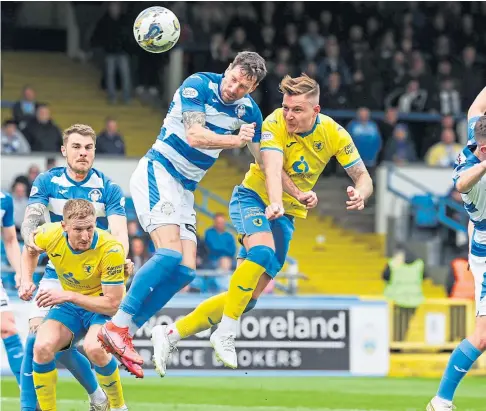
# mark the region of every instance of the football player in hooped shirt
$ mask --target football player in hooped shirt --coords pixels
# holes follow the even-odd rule
[[[130,189],[139,221],[143,229],[150,234],[156,248],[155,254],[136,274],[130,288],[117,313],[101,330],[99,336],[107,351],[141,365],[143,360],[133,347],[132,338],[137,329],[159,310],[179,291],[195,278],[196,258],[196,214],[194,210],[194,189],[217,159],[221,150],[241,147],[248,143],[260,141],[262,118],[260,110],[250,95],[266,75],[265,60],[255,52],[242,52],[237,55],[224,74],[206,73],[197,73],[187,78],[176,92],[156,142],[139,163],[131,178]]]
[[[278,274],[284,264],[294,229],[294,218],[306,218],[308,209],[315,207],[318,199],[312,189],[331,157],[335,156],[356,185],[347,187],[347,210],[362,210],[373,190],[372,181],[348,132],[331,118],[320,114],[318,82],[305,75],[295,78],[286,76],[280,84],[283,100],[282,108],[276,110],[263,122],[260,152],[263,161],[252,164],[242,184],[234,188],[229,208],[230,216],[244,246],[238,257],[240,264],[232,276],[228,291],[204,301],[191,313],[170,326],[155,326],[153,332],[161,342],[161,347],[156,353],[155,363],[164,373],[168,358],[179,340],[207,329],[216,323],[221,323],[210,338],[217,357],[226,367],[237,368],[237,357],[235,347],[238,320],[241,315],[254,307],[257,299],[270,280]]]
[[[36,253],[36,246],[30,242],[32,233],[44,222],[58,222],[62,220],[62,209],[69,199],[84,199],[92,202],[96,210],[96,219],[97,227],[103,229],[109,228],[112,234],[123,245],[126,256],[129,247],[125,206],[125,199],[119,186],[114,183],[100,171],[92,167],[95,157],[96,133],[89,125],[76,124],[64,130],[62,152],[67,162],[66,166],[53,168],[39,175],[34,181],[21,229],[26,248]],[[21,411],[34,411],[37,402],[32,375],[33,351],[37,328],[49,311],[49,307],[39,307],[37,301],[33,298],[29,321],[30,333],[26,341],[25,354],[22,364],[21,381]],[[87,391],[93,409],[101,409],[108,400],[98,383],[91,369],[91,365],[87,358],[74,348],[60,353],[56,358],[70,371]],[[48,289],[60,289],[61,285],[53,265],[49,262],[39,286],[39,292]],[[126,274],[129,275],[133,265],[127,260]],[[56,256],[49,255],[50,260]]]

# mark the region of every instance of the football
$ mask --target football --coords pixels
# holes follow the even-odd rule
[[[166,8],[157,6],[148,8],[141,12],[136,19],[133,28],[134,36],[138,44],[145,50],[152,53],[159,53],[166,52],[175,46],[180,36],[180,25],[177,17],[173,12]]]

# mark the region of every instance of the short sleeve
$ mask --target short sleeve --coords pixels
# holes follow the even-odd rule
[[[34,239],[34,243],[40,248],[45,251],[48,251],[49,245],[56,237],[56,232],[59,231],[60,227],[59,223],[47,223],[38,227],[35,232]]]
[[[274,111],[270,116],[268,116],[265,120],[262,125],[261,139],[260,142],[260,151],[274,150],[283,153],[284,151],[284,145],[283,134],[279,130],[279,125]]]
[[[6,228],[9,227],[14,226],[13,200],[10,195],[6,195],[3,201],[4,207],[4,212],[5,210],[2,220],[2,227]]]
[[[480,117],[481,116],[475,116],[468,119],[468,125],[467,123],[468,131],[467,129],[468,141],[468,145],[475,144],[474,131],[476,123]]]
[[[182,113],[191,111],[200,112],[205,112],[205,104],[207,92],[207,83],[205,79],[198,75],[194,74],[186,79],[181,86],[179,90],[181,102]]]
[[[454,189],[456,189],[456,185],[458,180],[463,172],[469,169],[474,166],[474,164],[466,162],[461,162],[460,158],[459,156],[457,161],[456,159],[456,166],[454,169],[452,177]],[[466,193],[461,193],[463,194],[467,194],[470,196],[474,196],[477,190],[479,185],[477,184],[471,188],[471,190]]]
[[[49,204],[49,193],[48,188],[49,178],[48,174],[42,173],[34,180],[29,197],[28,204],[33,204],[40,203],[46,206]]]
[[[255,132],[255,134],[252,141],[254,143],[259,143],[261,140],[262,133],[263,119],[260,109],[255,104],[255,112],[254,119],[251,121],[256,123]]]
[[[335,152],[334,154],[336,158],[341,165],[345,169],[350,168],[361,161],[360,155],[348,131],[336,122],[332,121],[330,128],[331,135],[333,136],[333,139],[336,143],[334,147]]]
[[[116,184],[110,181],[109,180],[106,190],[106,199],[105,206],[106,216],[115,215],[126,216],[125,205],[125,198],[120,187]]]
[[[104,255],[102,260],[101,269],[101,281],[102,285],[120,285],[124,284],[124,272],[125,254],[122,245],[118,243],[114,243],[109,247],[107,247]]]

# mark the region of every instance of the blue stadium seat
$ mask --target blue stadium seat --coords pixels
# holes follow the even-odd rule
[[[422,228],[430,228],[437,227],[439,222],[438,223],[437,209],[432,196],[428,194],[424,195],[418,195],[414,196],[411,200],[411,204],[413,209],[414,220],[417,227]]]

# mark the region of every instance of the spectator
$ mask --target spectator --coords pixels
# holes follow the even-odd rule
[[[406,126],[402,124],[398,124],[394,129],[393,134],[393,138],[387,141],[385,145],[383,159],[387,161],[393,162],[398,165],[402,165],[409,162],[413,162],[417,161],[417,156],[414,144],[408,137],[408,131]]]
[[[300,46],[301,46],[306,59],[306,61],[314,61],[314,60],[319,52],[323,47],[325,43],[324,37],[320,35],[319,30],[319,24],[314,20],[308,21],[307,32],[299,38],[299,42]]]
[[[97,138],[96,145],[96,150],[97,154],[108,154],[125,155],[125,148],[124,141],[122,135],[118,131],[118,125],[115,119],[108,117],[105,124],[105,129],[101,132]]]
[[[2,132],[2,137],[1,154],[28,154],[31,150],[30,146],[28,142],[22,133],[18,130],[16,122],[13,120],[7,120],[3,123]]]
[[[12,111],[13,117],[20,129],[23,129],[27,124],[31,120],[35,118],[37,105],[35,91],[31,86],[25,86],[22,93],[22,98],[14,104]]]
[[[21,175],[17,176],[14,180],[14,184],[18,182],[25,184],[27,188],[28,193],[30,193],[32,185],[34,181],[40,173],[40,170],[38,166],[34,164],[29,167],[27,175]]]
[[[119,73],[121,80],[124,102],[129,104],[131,97],[131,73],[129,56],[127,52],[127,45],[130,44],[131,34],[130,25],[125,21],[125,17],[122,13],[121,3],[114,1],[108,3],[108,9],[106,14],[101,18],[96,27],[93,36],[93,45],[101,47],[105,54],[104,59],[105,67],[106,85],[109,103],[116,103],[116,73]]]
[[[437,111],[443,116],[457,116],[461,114],[461,97],[459,93],[455,87],[453,81],[450,77],[449,79],[444,79],[441,83],[439,91],[435,96],[431,103],[431,107]]]
[[[141,230],[136,220],[131,220],[127,222],[127,230],[129,238],[138,237],[142,234]]]
[[[51,113],[49,107],[45,104],[39,104],[36,113],[36,118],[30,121],[24,131],[25,136],[30,144],[32,152],[38,151],[43,152],[58,152],[62,144],[62,134],[60,130],[51,118]]]
[[[206,245],[203,239],[201,239],[196,233],[197,243],[196,263],[196,267],[199,268],[204,269],[209,267],[207,267],[208,261],[208,250]]]
[[[426,153],[426,163],[431,166],[452,167],[455,161],[462,150],[462,146],[455,142],[455,132],[451,129],[443,129],[441,135],[441,141],[432,146]]]
[[[321,104],[323,109],[346,109],[349,105],[348,92],[347,94],[345,87],[341,83],[341,78],[339,73],[336,72],[329,75],[327,89],[325,93],[322,93]]]
[[[462,61],[459,70],[462,83],[462,107],[469,107],[483,86],[486,73],[485,72],[484,65],[479,64],[477,57],[477,53],[476,48],[472,46],[467,46],[462,53]]]
[[[28,186],[24,183],[20,181],[16,181],[12,186],[12,194],[14,214],[14,223],[18,232],[20,231],[20,229],[28,203]]]
[[[325,46],[325,56],[318,64],[318,71],[321,77],[320,81],[325,85],[328,77],[331,73],[338,72],[340,75],[342,84],[349,85],[352,83],[352,79],[350,69],[340,54],[340,48],[336,37],[330,36],[327,40]]]
[[[383,138],[385,142],[391,138],[398,121],[398,110],[394,107],[390,107],[385,111],[385,115],[384,120],[380,124],[380,131]]]
[[[51,169],[56,167],[56,158],[54,157],[48,157],[46,161],[46,171],[51,170]]]
[[[382,146],[382,138],[377,125],[373,120],[370,120],[370,113],[369,109],[362,107],[357,111],[357,119],[351,121],[348,125],[347,129],[351,136],[365,165],[369,168],[375,167],[378,154]]]
[[[372,88],[373,84],[370,79],[366,80],[365,76],[361,70],[357,70],[353,75],[353,84],[351,88],[351,107],[358,107],[365,106],[371,109],[375,109],[379,107],[373,92]]]
[[[416,80],[411,80],[408,84],[406,90],[400,97],[398,101],[398,107],[399,111],[403,113],[416,112],[420,112],[424,111],[427,102],[428,94],[426,90],[421,88],[419,82]]]
[[[226,220],[224,215],[218,212],[214,217],[213,222],[213,226],[206,231],[204,241],[208,249],[208,260],[210,267],[216,269],[229,270],[232,268],[236,250],[236,243],[233,235],[226,230]]]
[[[130,250],[128,256],[129,260],[130,258],[134,264],[134,274],[148,261],[150,257],[146,245],[141,237],[132,237],[130,241]]]

